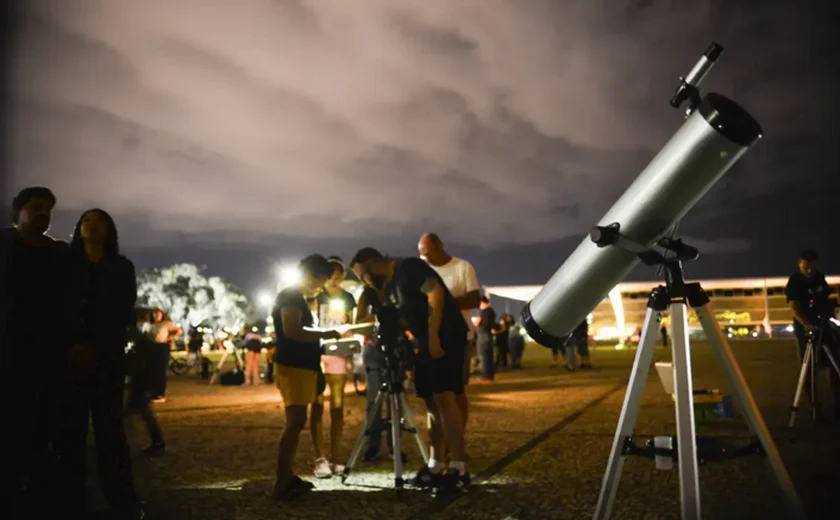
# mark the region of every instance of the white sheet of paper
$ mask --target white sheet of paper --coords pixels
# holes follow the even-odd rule
[[[354,330],[360,330],[372,328],[375,325],[372,323],[365,323],[361,324],[351,324],[341,325],[335,328],[339,333],[343,334],[349,331]]]

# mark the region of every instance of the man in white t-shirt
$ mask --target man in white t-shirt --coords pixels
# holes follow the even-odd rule
[[[466,359],[464,373],[464,385],[468,384],[471,368],[471,361],[474,354],[474,344],[475,328],[472,323],[471,316],[471,310],[479,308],[481,299],[480,287],[475,270],[471,263],[463,259],[451,256],[445,250],[442,241],[439,236],[433,233],[427,233],[420,237],[418,244],[419,256],[425,260],[438,274],[442,279],[460,307],[465,320],[469,329],[469,346],[466,350]],[[465,392],[458,396],[458,404],[462,414],[464,426],[466,426],[468,414],[468,404]]]

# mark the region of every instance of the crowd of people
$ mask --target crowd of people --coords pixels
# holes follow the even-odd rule
[[[126,410],[137,413],[147,426],[150,441],[146,454],[164,453],[166,446],[151,405],[166,400],[166,377],[172,341],[184,333],[161,309],[136,310],[137,291],[134,264],[120,253],[116,224],[107,212],[96,208],[81,213],[69,244],[48,237],[55,197],[47,187],[32,187],[22,190],[12,202],[14,227],[2,231],[4,342],[7,362],[13,367],[28,363],[28,350],[13,347],[25,344],[46,355],[46,382],[33,387],[19,370],[6,371],[9,389],[29,388],[12,401],[12,417],[19,418],[19,427],[7,429],[14,438],[10,464],[14,478],[12,508],[14,518],[38,518],[60,503],[60,513],[80,518],[89,513],[85,468],[89,421],[93,424],[100,486],[111,510],[121,518],[142,518],[144,514],[134,486],[124,419]],[[267,379],[275,383],[284,401],[286,423],[279,443],[272,497],[287,501],[315,487],[292,471],[300,436],[308,421],[316,456],[313,472],[319,479],[341,473],[345,386],[348,380],[347,359],[323,354],[321,342],[342,338],[345,324],[373,322],[383,307],[397,308],[405,334],[415,349],[414,392],[427,409],[430,459],[409,482],[438,496],[460,493],[471,484],[464,441],[470,409],[466,391],[476,358],[480,384],[492,383],[497,367],[520,367],[525,342],[511,314],[497,316],[488,295],[482,295],[476,271],[468,261],[449,255],[437,234],[425,234],[418,241],[418,257],[391,258],[370,247],[359,249],[347,266],[340,258],[311,254],[299,262],[300,283],[280,291],[272,309],[275,334]],[[785,291],[793,308],[801,355],[811,333],[820,326],[813,301],[826,297],[832,291],[816,268],[816,253],[805,252]],[[554,361],[563,354],[567,370],[590,369],[587,321],[582,322],[563,347],[554,349]],[[382,379],[382,358],[370,328],[362,351],[368,383],[367,408],[369,413]],[[262,336],[246,333],[246,385],[258,382]],[[381,449],[383,428],[372,425],[363,459],[376,461]],[[341,286],[349,271],[365,285],[358,301]],[[201,336],[193,327],[185,342],[193,355],[201,348]],[[840,379],[834,373],[835,407],[840,417]],[[329,444],[325,444],[324,411],[329,402]],[[131,357],[125,354],[128,341],[134,344]],[[389,438],[389,456],[405,457],[394,452]],[[126,373],[132,374],[130,388],[126,388]],[[57,496],[60,500],[41,500],[44,495]]]

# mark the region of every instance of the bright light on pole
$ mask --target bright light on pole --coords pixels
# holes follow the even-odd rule
[[[300,282],[300,273],[295,265],[280,265],[277,270],[277,274],[279,285],[283,288],[296,285]]]
[[[266,291],[261,291],[258,295],[257,299],[259,306],[265,308],[266,312],[270,312],[273,301],[273,299],[270,292]]]

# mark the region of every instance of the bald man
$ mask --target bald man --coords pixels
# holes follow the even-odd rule
[[[420,237],[418,244],[418,253],[438,274],[442,279],[459,306],[469,329],[469,346],[466,350],[466,358],[464,366],[464,384],[468,385],[471,367],[471,360],[474,354],[474,344],[475,330],[471,320],[471,310],[479,308],[481,300],[480,288],[475,269],[469,261],[447,254],[440,236],[433,233],[427,233]],[[468,415],[468,404],[465,392],[458,396],[458,402],[463,418],[463,422],[466,427]]]

